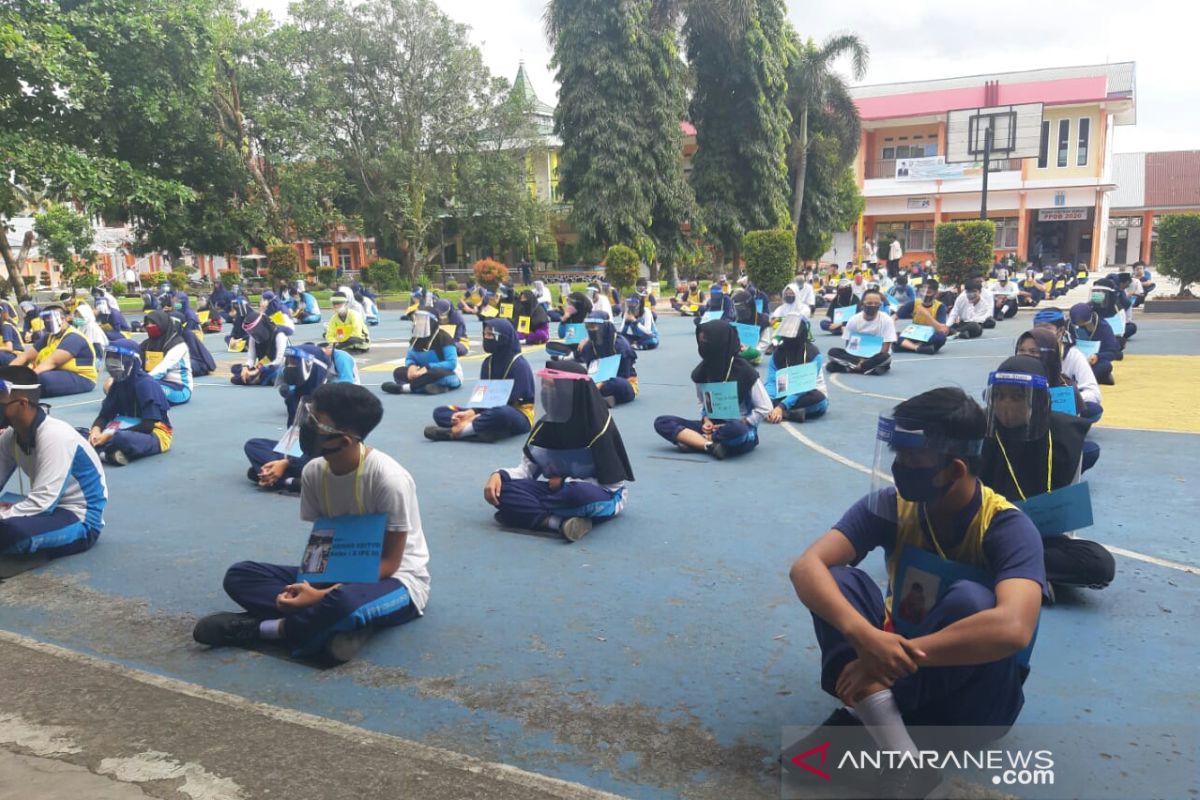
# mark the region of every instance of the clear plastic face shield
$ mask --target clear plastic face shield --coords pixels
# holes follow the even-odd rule
[[[800,336],[803,326],[803,315],[796,313],[792,313],[785,316],[782,320],[779,327],[777,335],[779,339],[784,340],[796,339]]]
[[[990,373],[987,392],[988,436],[1008,441],[1031,441],[1043,437],[1047,429],[1050,402],[1047,381],[1043,376],[1011,371],[997,371]]]
[[[304,293],[306,290],[306,285],[305,281],[301,280],[297,280],[293,285],[294,292],[298,295]]]
[[[433,315],[427,312],[419,312],[413,316],[413,326],[412,333],[414,338],[421,339],[429,337],[431,335],[433,324]]]
[[[95,312],[97,316],[105,316],[110,314],[110,308],[107,300],[100,299],[95,302]]]
[[[348,303],[345,297],[339,294],[336,294],[331,297],[331,302],[334,313],[335,313],[343,317],[347,316],[349,309]]]
[[[590,380],[587,376],[550,370],[543,370],[538,373],[540,384],[537,400],[539,416],[543,422],[556,423],[565,423],[571,420],[573,411],[576,380]]]
[[[62,311],[58,309],[52,309],[40,312],[40,317],[47,332],[53,336],[63,331],[65,325],[64,316]]]
[[[136,355],[118,350],[110,350],[105,352],[104,365],[106,371],[115,381],[120,382],[128,379],[134,373]]]
[[[288,385],[297,386],[304,384],[312,374],[314,367],[313,357],[309,354],[290,347],[285,352],[285,361],[283,373],[284,382]]]
[[[878,420],[875,452],[872,469],[871,492],[868,498],[868,510],[877,517],[894,522],[897,518],[896,504],[887,490],[894,485],[898,495],[906,501],[929,503],[937,501],[950,490],[957,476],[954,466],[955,460],[980,455],[984,440],[961,440],[926,434],[921,430],[889,415],[882,415]]]

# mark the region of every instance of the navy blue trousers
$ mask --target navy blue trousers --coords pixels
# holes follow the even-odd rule
[[[617,405],[625,404],[633,401],[636,397],[636,392],[631,382],[627,379],[618,376],[610,379],[603,384],[600,388],[600,394],[605,397],[612,397]]]
[[[244,443],[244,452],[250,464],[257,472],[267,463],[284,458],[284,456],[274,450],[278,441],[265,438],[254,438]],[[299,480],[308,459],[303,458],[287,457],[288,465],[282,479],[291,478]]]
[[[152,434],[128,430],[118,430],[108,443],[95,449],[102,458],[112,451],[121,450],[131,461],[163,453],[158,437]],[[90,433],[90,428],[77,428],[78,432],[86,439]]]
[[[963,725],[1008,727],[1014,723],[1023,705],[1023,682],[1027,671],[1017,663],[1015,655],[1001,660],[980,665],[924,668],[895,682],[892,691],[906,725]],[[919,635],[927,635],[978,612],[995,607],[995,596],[990,589],[970,581],[959,581],[951,586],[943,598],[935,604],[919,627]],[[833,567],[831,571],[844,596],[861,615],[878,628],[882,628],[884,617],[884,598],[879,588],[867,573],[854,567]],[[842,633],[821,618],[813,615],[815,632],[822,653],[821,684],[824,691],[835,696],[837,681],[843,669],[858,656]]]
[[[95,382],[78,374],[63,370],[52,370],[38,374],[38,380],[41,387],[41,398],[48,398],[66,396],[90,392],[95,387]]]
[[[252,385],[256,386],[269,385],[273,385],[280,371],[280,367],[272,364],[263,366],[255,379],[248,383],[242,376],[243,371],[247,368],[242,364],[236,364],[231,367],[231,383],[238,385]]]
[[[500,519],[505,525],[531,530],[545,529],[546,516],[555,515],[563,518],[586,517],[596,522],[610,519],[619,513],[622,497],[590,482],[582,481],[565,481],[557,491],[552,491],[547,481],[530,479],[513,479],[501,470],[502,489],[500,493],[498,513]]]
[[[0,519],[0,555],[7,556],[26,555],[40,553],[53,558],[82,552],[90,548],[100,535],[100,531],[90,529],[73,514],[62,508],[56,508],[53,512],[30,516],[16,516]]]
[[[530,433],[531,428],[528,417],[516,408],[507,405],[489,409],[475,409],[479,412],[471,424],[475,433],[494,439],[507,438]],[[465,409],[455,406],[443,406],[435,409],[433,413],[434,424],[442,428],[452,428],[452,415]]]
[[[1085,472],[1092,468],[1099,460],[1101,449],[1099,444],[1089,440],[1085,440],[1082,450],[1082,457],[1081,472]]]
[[[311,655],[319,651],[333,634],[368,627],[391,627],[406,623],[419,616],[407,589],[395,577],[368,583],[347,583],[331,592],[317,604],[286,616],[275,606],[275,599],[287,586],[296,582],[298,567],[244,561],[232,565],[226,573],[223,586],[230,598],[253,616],[261,620],[284,618],[284,638],[296,656]]]
[[[759,443],[757,429],[740,421],[735,421],[722,424],[713,431],[712,442],[724,444],[728,455],[741,455],[754,449]],[[702,434],[702,420],[690,420],[675,416],[664,415],[655,419],[654,425],[656,433],[674,444],[680,432],[686,429]]]

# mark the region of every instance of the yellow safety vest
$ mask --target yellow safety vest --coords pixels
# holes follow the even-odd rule
[[[90,341],[75,329],[66,329],[58,335],[49,337],[46,344],[38,353],[35,365],[39,365],[58,349],[68,336],[78,336],[93,355],[93,363],[88,365],[79,364],[73,357],[56,369],[74,373],[94,382],[97,380],[97,370],[95,364],[95,352]]]

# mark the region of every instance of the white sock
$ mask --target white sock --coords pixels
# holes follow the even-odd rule
[[[260,637],[266,640],[278,640],[283,638],[283,630],[282,632],[283,619],[274,619],[260,621],[259,630]]]
[[[882,750],[906,752],[916,755],[919,751],[906,729],[893,694],[889,688],[862,699],[853,709],[872,737]]]
[[[411,393],[412,391],[411,387],[408,383],[400,384],[400,393]]]
[[[562,518],[556,515],[548,515],[545,520],[545,524],[551,531],[560,531],[563,522]]]
[[[476,434],[472,423],[468,423],[461,431],[458,435],[459,439],[469,438],[475,436]]]

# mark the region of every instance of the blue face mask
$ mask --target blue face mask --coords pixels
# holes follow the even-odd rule
[[[943,486],[936,486],[933,482],[935,477],[946,468],[946,464],[942,463],[928,468],[905,467],[894,461],[892,467],[892,473],[896,488],[901,498],[909,502],[919,502],[930,503],[937,500],[949,491],[952,484],[948,483]]]

